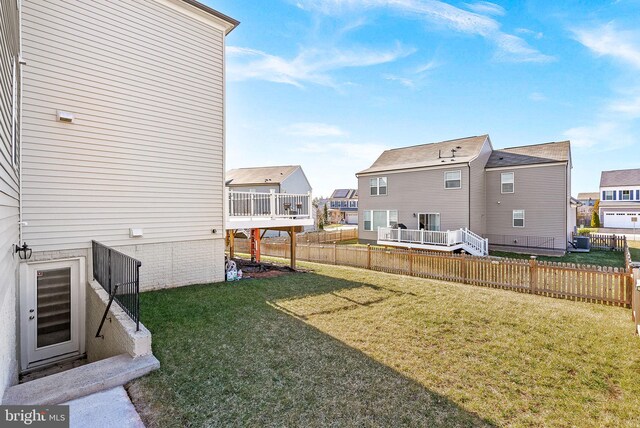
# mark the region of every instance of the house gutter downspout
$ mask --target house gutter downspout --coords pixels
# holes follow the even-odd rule
[[[25,224],[23,220],[23,188],[22,184],[23,156],[23,108],[23,67],[26,63],[22,57],[23,50],[22,27],[22,1],[18,1],[18,43],[19,41],[18,51],[19,79],[20,95],[18,103],[19,125],[19,144],[18,157],[19,161],[18,170],[18,185],[19,207],[19,245],[23,245],[23,227]]]

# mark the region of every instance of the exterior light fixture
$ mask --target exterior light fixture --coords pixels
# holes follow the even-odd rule
[[[27,260],[31,258],[32,254],[32,249],[28,247],[27,243],[25,241],[21,247],[17,245],[15,247],[15,252],[18,253],[20,259],[23,260]]]

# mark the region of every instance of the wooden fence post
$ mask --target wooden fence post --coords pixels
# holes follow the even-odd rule
[[[465,285],[466,284],[468,283],[467,278],[467,261],[466,254],[464,251],[461,256],[461,273],[462,281]]]
[[[530,265],[529,273],[530,285],[530,293],[535,294],[536,294],[537,284],[537,265],[536,256],[531,256],[529,263]]]
[[[334,264],[335,266],[337,263],[337,242],[334,241],[334,250],[333,254]]]
[[[411,249],[409,249],[408,257],[409,267],[409,276],[413,276],[413,253]]]
[[[369,244],[367,244],[367,269],[371,270],[371,245]]]

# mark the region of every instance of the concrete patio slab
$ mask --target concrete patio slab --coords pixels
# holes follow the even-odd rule
[[[77,399],[63,403],[70,406],[70,428],[84,428],[88,427],[97,428],[144,428],[144,425],[124,388],[121,386],[111,389],[93,394]]]

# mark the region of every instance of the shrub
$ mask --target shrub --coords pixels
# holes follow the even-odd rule
[[[599,207],[600,199],[596,200],[594,205],[593,210],[591,221],[591,227],[593,228],[597,228],[601,227],[600,219],[598,214],[599,210]]]

